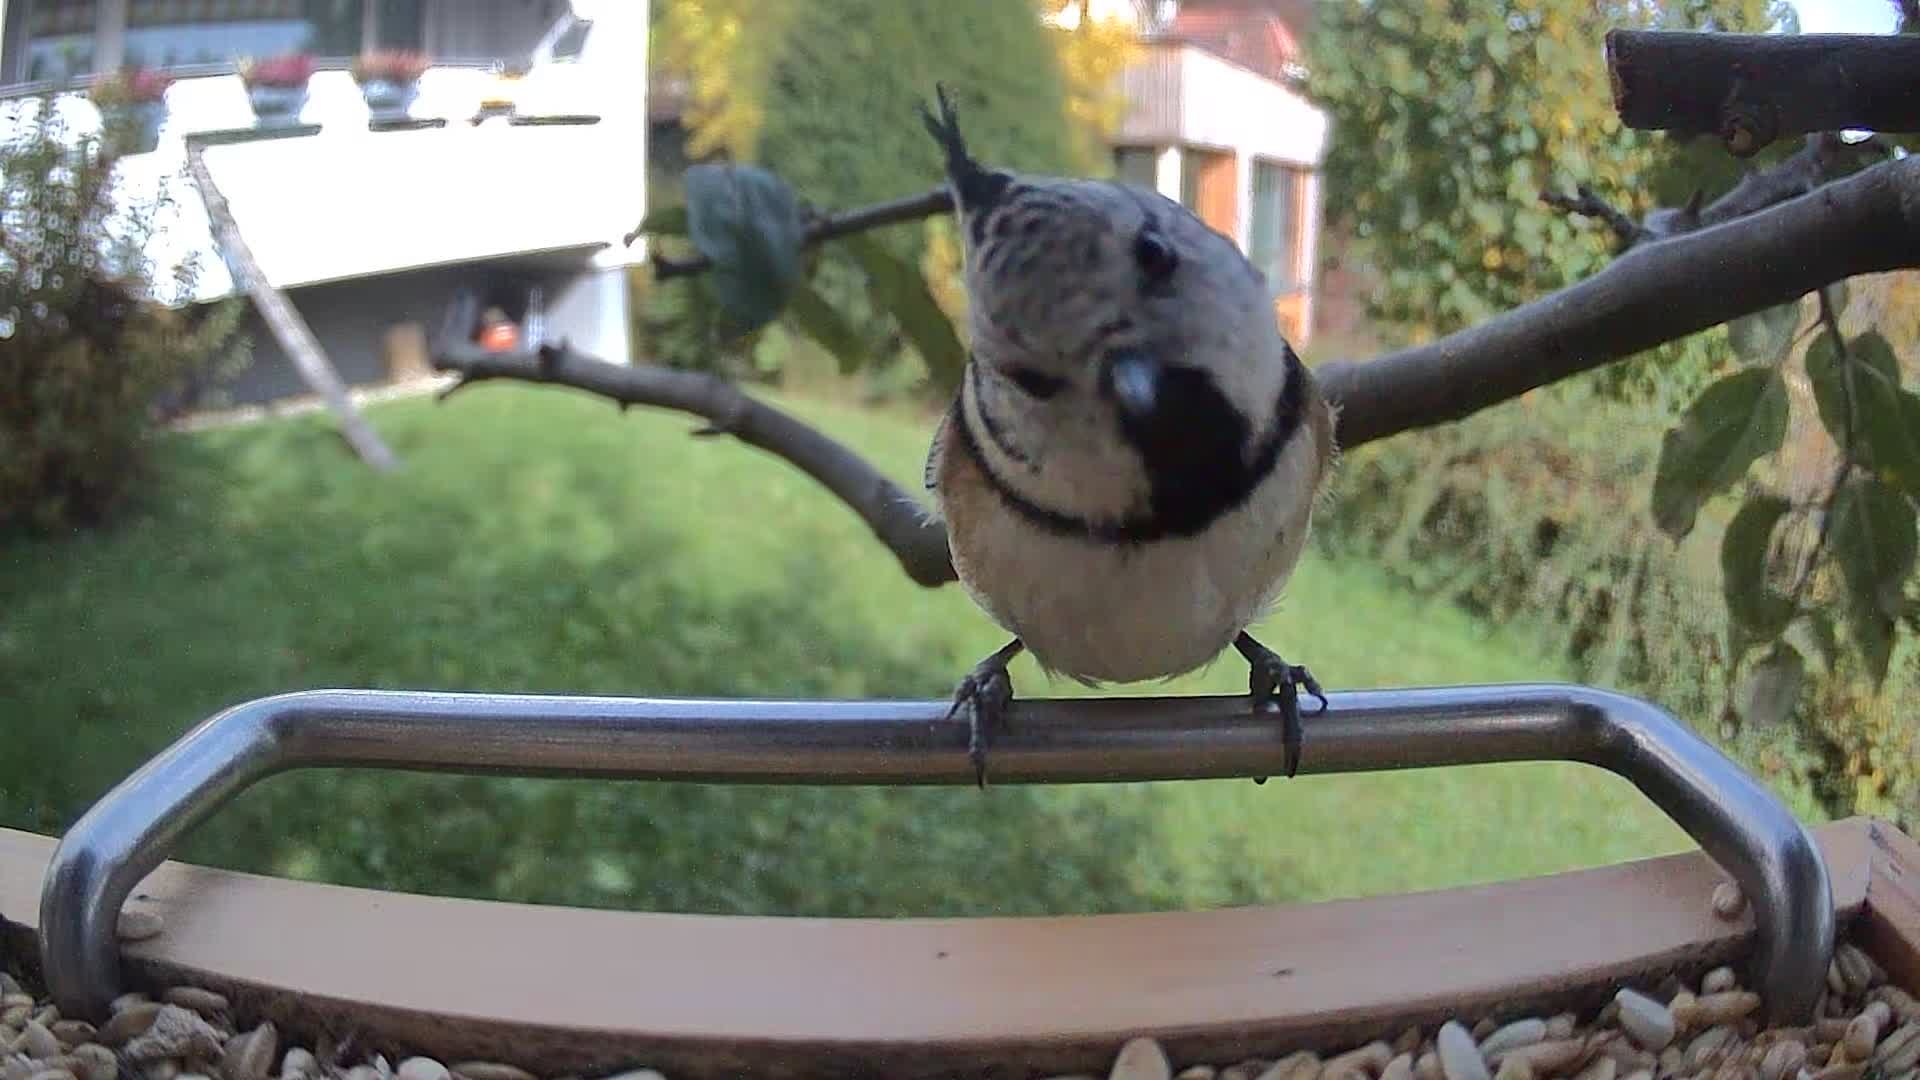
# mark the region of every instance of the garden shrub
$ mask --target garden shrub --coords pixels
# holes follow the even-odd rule
[[[55,109],[38,107],[0,147],[0,525],[50,529],[100,523],[140,479],[149,441],[169,404],[176,408],[240,365],[245,344],[236,333],[243,308],[235,301],[184,311],[166,305],[143,250],[154,232],[157,205],[124,198],[114,184],[114,157],[95,136],[74,137]],[[173,267],[165,284],[179,297],[192,285],[194,267]]]

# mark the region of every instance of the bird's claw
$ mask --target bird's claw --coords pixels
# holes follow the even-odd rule
[[[1276,653],[1244,634],[1235,644],[1250,663],[1250,694],[1253,711],[1257,715],[1265,711],[1270,703],[1276,703],[1282,722],[1285,774],[1289,779],[1297,774],[1302,744],[1302,717],[1299,701],[1302,688],[1319,702],[1314,714],[1323,713],[1328,706],[1328,700],[1318,682],[1306,667],[1288,663]]]
[[[987,749],[992,734],[1005,730],[1005,713],[1012,700],[1012,685],[1006,666],[1016,650],[1010,646],[980,662],[957,685],[947,719],[952,720],[963,708],[968,709],[969,719],[968,755],[979,789],[985,787]]]

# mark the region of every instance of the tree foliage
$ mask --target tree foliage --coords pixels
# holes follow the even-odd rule
[[[1719,732],[1829,811],[1920,815],[1914,725],[1887,721],[1887,703],[1920,687],[1920,672],[1903,640],[1920,618],[1912,597],[1920,471],[1920,355],[1893,299],[1914,275],[1885,275],[1752,315],[1537,396],[1530,407],[1363,454],[1349,468],[1348,510],[1334,512],[1329,536],[1421,567],[1412,577],[1501,619],[1535,616],[1592,678],[1629,685],[1688,715],[1720,718]],[[1377,273],[1372,315],[1418,340],[1471,324],[1599,270],[1618,250],[1616,237],[1541,200],[1586,185],[1647,226],[1698,194],[1716,195],[1797,149],[1792,139],[1743,164],[1710,139],[1685,140],[1623,129],[1614,113],[1602,41],[1614,26],[1795,31],[1791,12],[1760,0],[1690,0],[1644,6],[1564,0],[1337,1],[1322,10],[1310,91],[1335,117],[1327,174],[1331,213],[1356,237],[1350,255]],[[1712,281],[1673,282],[1674,289],[1715,287]]]
[[[1071,11],[1070,26],[1049,32],[1059,56],[1066,89],[1068,115],[1073,124],[1073,134],[1080,140],[1075,161],[1084,172],[1106,171],[1108,137],[1118,130],[1127,106],[1122,78],[1125,69],[1144,53],[1133,24],[1123,18],[1096,19],[1091,0],[1038,0],[1043,15],[1058,17]]]
[[[1111,88],[1103,85],[1122,61],[1111,26],[1065,32],[1047,27],[1037,0],[978,0],[963,5],[931,0],[823,0],[805,5],[724,0],[668,0],[661,15],[661,63],[689,82],[689,155],[719,155],[788,190],[804,219],[822,206],[850,206],[893,198],[939,184],[942,164],[916,112],[938,81],[947,85],[968,117],[968,138],[982,156],[1033,172],[1088,172],[1100,168],[1098,132],[1086,126],[1112,114]],[[688,366],[730,362],[733,375],[748,375],[779,363],[762,335],[770,324],[815,341],[838,357],[844,369],[895,366],[910,358],[941,387],[957,376],[958,257],[944,220],[864,238],[802,259],[798,305],[781,309],[779,322],[723,282],[699,278],[648,287],[646,325],[655,355]],[[694,237],[684,244],[668,231],[661,251],[705,250]],[[705,195],[689,190],[690,205]]]
[[[1912,584],[1920,552],[1920,356],[1913,273],[1847,282],[1539,392],[1484,415],[1357,454],[1320,535],[1342,552],[1369,551],[1421,589],[1449,595],[1500,621],[1531,617],[1593,682],[1631,687],[1689,717],[1720,717],[1719,732],[1784,787],[1831,812],[1872,811],[1920,821],[1920,763],[1914,726],[1889,717],[1888,698],[1920,689],[1920,608]],[[1544,191],[1602,190],[1625,211],[1610,220],[1637,241],[1748,213],[1811,189],[1846,163],[1809,150],[1756,177],[1797,150],[1789,143],[1742,163],[1712,140],[1685,141],[1625,130],[1614,112],[1601,41],[1613,26],[1794,29],[1791,13],[1764,0],[1677,0],[1664,4],[1584,4],[1579,0],[1342,1],[1322,12],[1310,90],[1335,116],[1328,180],[1332,213],[1379,275],[1372,315],[1417,340],[1478,322],[1602,269],[1621,241],[1542,198]],[[798,275],[755,253],[795,242],[808,211],[785,188],[833,192],[836,205],[893,198],[934,181],[936,164],[862,158],[874,145],[911,159],[924,136],[886,116],[858,128],[870,145],[837,159],[822,148],[849,136],[828,119],[827,100],[858,100],[854,78],[810,75],[827,54],[781,45],[761,54],[768,85],[805,100],[796,79],[837,90],[806,105],[766,109],[752,149],[766,165],[690,174],[688,214],[654,222],[664,234],[713,217],[715,192],[762,188],[767,212],[739,216],[740,235],[688,239],[719,266],[692,295],[757,328],[777,317],[857,368],[875,351],[873,325],[910,343],[938,377],[952,379],[963,357],[950,323],[965,303],[944,272],[956,248],[944,217],[908,238],[865,235],[804,254]],[[1020,168],[1072,168],[1020,158],[1021,130],[1006,121],[981,125],[985,137],[1017,148],[982,153]],[[885,69],[871,48],[884,20],[853,40],[854,67]],[[743,288],[734,271],[759,261],[763,266]],[[1673,281],[1673,289],[1714,288],[1713,281]],[[1703,195],[1741,192],[1696,211]]]
[[[1736,170],[1716,143],[1688,144],[1623,128],[1613,106],[1602,41],[1608,29],[1632,26],[1742,30],[1763,28],[1776,20],[1770,0],[1672,0],[1659,4],[1594,3],[1585,0],[1334,0],[1323,6],[1311,44],[1309,93],[1332,116],[1332,136],[1324,170],[1329,215],[1348,224],[1355,239],[1348,256],[1372,265],[1383,285],[1372,298],[1372,315],[1421,339],[1468,325],[1597,271],[1611,256],[1610,240],[1542,202],[1542,190],[1569,191],[1582,182],[1621,202],[1637,218],[1656,205],[1679,205],[1693,186],[1724,187]]]

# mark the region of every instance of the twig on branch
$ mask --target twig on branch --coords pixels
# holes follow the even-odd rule
[[[1543,191],[1543,200],[1567,212],[1603,219],[1622,241],[1622,250],[1741,218],[1807,193],[1839,177],[1848,166],[1867,158],[1890,157],[1892,147],[1876,136],[1849,144],[1836,133],[1820,133],[1806,136],[1806,145],[1794,154],[1770,166],[1748,173],[1728,192],[1703,207],[1703,193],[1697,190],[1683,207],[1654,209],[1640,223],[1599,197],[1583,184],[1576,198]]]
[[[850,449],[793,416],[753,398],[732,383],[712,374],[645,365],[621,366],[590,357],[565,345],[545,346],[533,352],[492,353],[443,335],[433,350],[432,362],[437,369],[458,374],[459,379],[442,393],[443,397],[479,381],[504,379],[569,386],[627,405],[647,405],[679,410],[708,419],[709,425],[696,433],[724,433],[788,461],[827,488],[865,521],[879,540],[893,552],[912,581],[929,588],[954,579],[944,530],[915,498]]]
[[[1600,219],[1612,229],[1624,248],[1630,247],[1642,237],[1642,226],[1626,213],[1614,207],[1596,194],[1587,184],[1580,184],[1576,196],[1568,196],[1549,191],[1542,191],[1542,199],[1550,205],[1565,212]]]
[[[1859,129],[1898,133],[1920,131],[1920,36],[1831,34],[1781,35],[1615,30],[1606,35],[1606,49],[1616,105],[1623,123],[1632,128],[1718,135],[1735,156],[1749,156],[1781,137],[1824,131]]]
[[[878,227],[922,219],[951,211],[952,205],[950,191],[942,187],[916,195],[825,216],[810,223],[805,232],[802,243],[803,248],[810,248],[828,240]],[[711,268],[711,261],[703,255],[677,260],[655,255],[651,261],[655,280],[664,280],[701,273]],[[625,241],[630,245],[639,233],[628,234]]]
[[[1788,596],[1790,606],[1797,610],[1830,535],[1834,510],[1846,480],[1855,465],[1855,440],[1858,423],[1852,360],[1828,291],[1824,287],[1818,291],[1821,327],[1831,336],[1846,373],[1840,382],[1846,419],[1844,434],[1840,447],[1841,454],[1829,487],[1820,504],[1815,535],[1799,567]]]
[[[1362,362],[1340,361],[1320,365],[1315,372],[1341,408],[1338,437],[1345,447],[1458,419],[1546,385],[1761,309],[1790,301],[1838,279],[1920,265],[1920,155],[1883,163],[1740,220],[1636,247],[1590,278],[1438,341]]]

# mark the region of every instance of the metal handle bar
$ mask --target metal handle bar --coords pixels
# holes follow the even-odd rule
[[[972,784],[964,723],[948,720],[946,701],[722,701],[323,689],[256,699],[208,718],[114,788],[67,830],[48,868],[42,891],[42,959],[50,990],[64,1015],[101,1019],[120,987],[116,922],[124,901],[185,833],[245,788],[274,773],[298,768],[364,766],[468,773],[659,780],[851,784]],[[1812,838],[1788,810],[1726,757],[1659,708],[1636,698],[1576,685],[1511,685],[1333,693],[1325,712],[1307,717],[1300,772],[1337,773],[1520,761],[1567,760],[1603,767],[1632,781],[1738,881],[1752,904],[1759,938],[1750,973],[1777,1023],[1810,1022],[1831,956],[1835,928],[1831,883]],[[1018,783],[1131,781],[1268,776],[1283,770],[1278,719],[1250,714],[1245,696],[1016,701],[990,759],[995,781]]]

